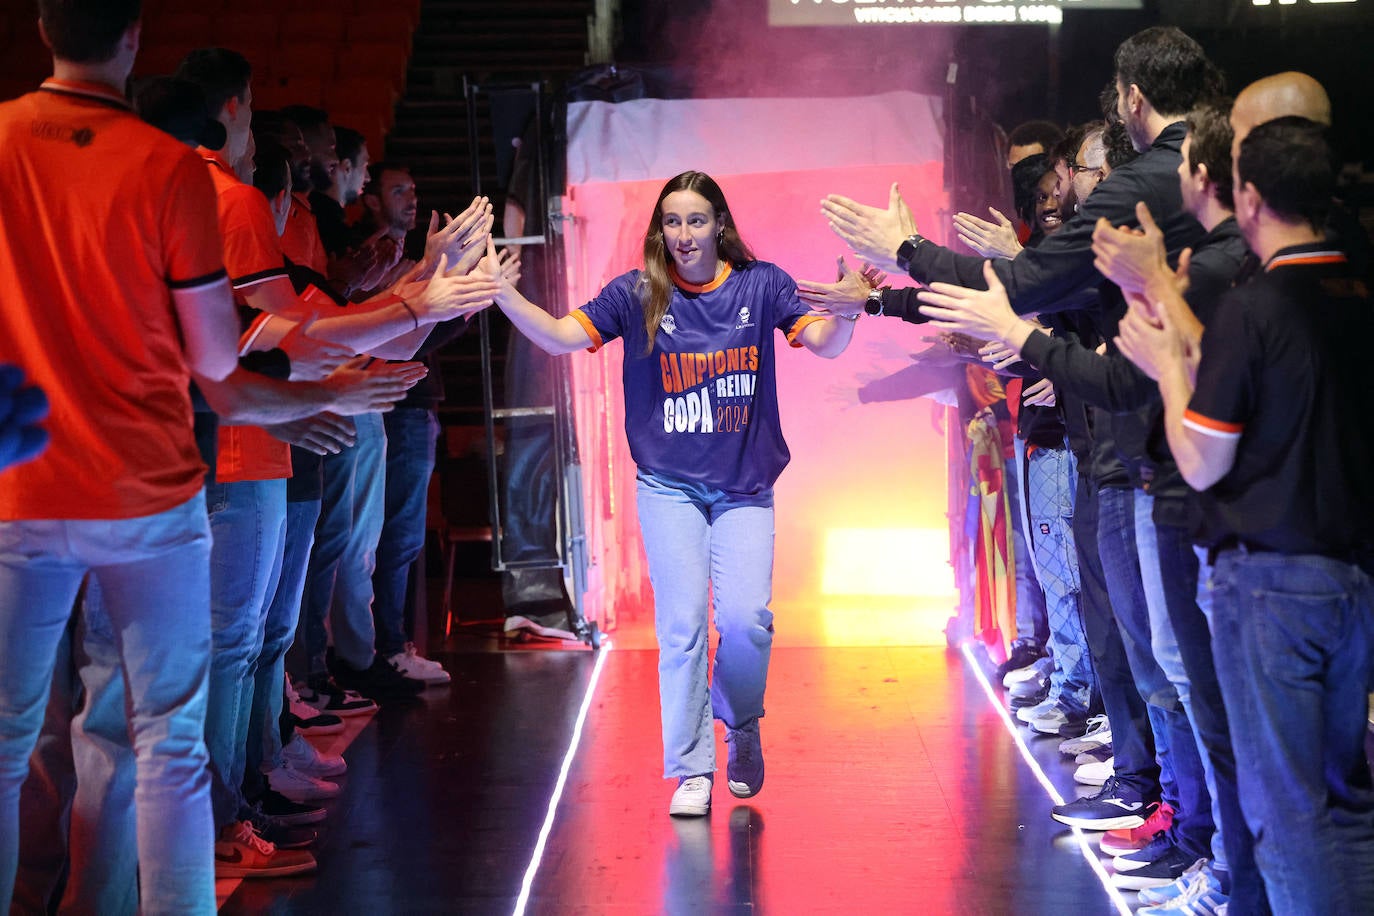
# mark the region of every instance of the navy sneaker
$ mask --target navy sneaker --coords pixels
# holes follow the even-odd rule
[[[727,781],[729,789],[734,796],[741,798],[753,797],[761,790],[765,775],[758,719],[754,718],[737,729],[727,729],[725,740],[728,746]]]
[[[1137,870],[1159,859],[1175,846],[1174,840],[1171,836],[1169,831],[1165,830],[1156,834],[1147,845],[1138,850],[1124,853],[1115,857],[1113,862],[1115,870],[1119,872]]]
[[[1102,831],[1139,827],[1154,810],[1158,803],[1144,798],[1136,791],[1122,785],[1115,775],[1107,779],[1097,794],[1081,798],[1052,808],[1051,814],[1054,819],[1062,823],[1082,829]]]
[[[1195,861],[1195,857],[1171,843],[1169,849],[1154,861],[1133,870],[1116,872],[1112,879],[1113,885],[1119,888],[1134,890],[1166,886],[1172,884],[1180,878]]]

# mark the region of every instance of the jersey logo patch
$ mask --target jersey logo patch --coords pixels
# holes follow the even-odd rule
[[[751,313],[749,308],[746,306],[740,308],[738,315],[739,322],[736,326],[736,329],[740,329],[754,326],[751,321]]]
[[[57,124],[52,122],[36,121],[32,123],[32,135],[38,139],[62,142],[71,142],[80,148],[84,148],[92,144],[95,138],[95,131],[89,127],[74,128],[68,125]]]
[[[660,327],[667,335],[672,335],[676,329],[676,325],[674,317],[669,312],[663,316],[660,322]]]

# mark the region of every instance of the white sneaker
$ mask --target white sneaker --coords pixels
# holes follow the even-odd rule
[[[1081,753],[1103,746],[1111,744],[1111,733],[1109,721],[1105,715],[1096,715],[1088,719],[1088,728],[1082,736],[1064,740],[1059,746],[1060,753],[1066,756],[1074,757]]]
[[[303,736],[298,733],[282,747],[282,755],[287,765],[297,772],[319,778],[343,775],[347,770],[347,764],[342,756],[322,753],[317,749]]]
[[[682,816],[703,816],[709,813],[711,805],[711,795],[713,784],[711,777],[702,775],[682,779],[670,800],[669,815]]]
[[[1010,671],[1003,677],[1003,687],[1010,688],[1016,683],[1033,680],[1043,680],[1048,678],[1054,667],[1054,661],[1052,656],[1046,655],[1021,668]]]
[[[1114,773],[1114,758],[1109,758],[1105,761],[1086,763],[1077,767],[1074,773],[1074,779],[1076,783],[1093,786],[1102,786]]]
[[[287,762],[265,773],[266,777],[271,789],[298,804],[335,798],[340,794],[340,786],[296,769]]]
[[[1047,698],[1036,705],[1020,707],[1015,710],[1015,716],[1020,722],[1028,724],[1034,719],[1042,716],[1057,706],[1057,698]]]
[[[451,676],[439,663],[425,658],[419,654],[413,643],[407,643],[404,650],[389,657],[388,661],[390,665],[405,677],[431,684],[442,684],[451,682]]]

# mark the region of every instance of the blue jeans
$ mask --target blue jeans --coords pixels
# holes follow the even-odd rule
[[[372,577],[376,563],[376,549],[383,522],[386,449],[386,439],[381,414],[365,414],[355,417],[356,444],[336,455],[325,456],[323,497],[302,600],[300,633],[310,677],[324,676],[327,645],[331,634],[338,659],[361,671],[372,666],[375,636],[372,614]]]
[[[1008,495],[1009,506],[1008,527],[1016,578],[1016,612],[1017,639],[1032,640],[1042,648],[1051,640],[1047,615],[1047,596],[1039,579],[1038,559],[1028,538],[1026,495],[1030,474],[1022,471],[1027,468],[1024,441],[1017,436],[1014,440],[1015,452],[1014,457],[1004,463],[1004,488]]]
[[[1150,608],[1147,603],[1136,534],[1135,491],[1107,487],[1100,492],[1099,545],[1109,592],[1137,688],[1146,702],[1154,730],[1164,796],[1177,810],[1172,829],[1176,844],[1192,857],[1208,857],[1214,828],[1202,765],[1192,728],[1177,691],[1154,656]]]
[[[1178,659],[1183,668],[1183,678],[1174,681],[1193,727],[1202,758],[1216,831],[1212,843],[1213,867],[1229,892],[1235,877],[1243,892],[1231,895],[1236,912],[1262,913],[1267,911],[1254,858],[1253,841],[1242,815],[1236,780],[1236,761],[1213,657],[1212,638],[1204,605],[1210,606],[1204,565],[1192,543],[1187,529],[1181,526],[1156,524],[1152,526],[1153,552],[1141,539],[1141,561],[1148,598],[1164,605],[1167,621],[1154,629],[1157,657]],[[1137,494],[1137,513],[1152,511],[1154,498]],[[1258,897],[1246,897],[1245,888],[1261,893]],[[1172,640],[1172,647],[1163,646],[1164,640]]]
[[[1292,914],[1366,913],[1374,906],[1374,794],[1365,747],[1368,694],[1374,674],[1374,581],[1356,566],[1320,556],[1288,556],[1235,549],[1220,554],[1213,575],[1213,651],[1235,751],[1241,805],[1255,842],[1255,855],[1274,913]]]
[[[396,408],[385,415],[386,446],[385,517],[376,551],[376,569],[373,575],[374,602],[372,608],[376,631],[376,648],[384,659],[403,651],[408,640],[405,617],[407,588],[410,569],[425,544],[427,498],[430,480],[434,470],[439,423],[435,411],[421,408]]]
[[[133,799],[123,798],[122,813],[134,812],[142,913],[215,913],[213,839],[204,730],[210,650],[209,587],[209,532],[200,496],[157,515],[121,520],[52,520],[0,522],[0,642],[7,652],[0,670],[0,907],[11,900],[20,831],[17,802],[44,715],[58,650],[82,579],[88,572],[101,591],[113,657],[126,680],[127,701],[103,706],[101,712],[120,719],[120,727],[107,730],[124,740],[117,752],[134,763]],[[102,772],[91,768],[92,757],[77,751],[78,805],[83,794],[99,802],[120,788],[102,784]],[[75,857],[73,881],[86,882],[85,869],[108,866]],[[96,666],[107,654],[86,650]],[[83,664],[83,681],[96,670]],[[131,874],[115,890],[130,888]]]
[[[254,678],[254,688],[246,748],[244,787],[249,798],[259,795],[266,787],[261,775],[263,769],[274,769],[282,763],[282,730],[280,724],[284,703],[285,658],[295,638],[307,565],[320,508],[319,500],[286,502],[286,525],[279,580],[264,619],[261,651]]]
[[[212,798],[217,829],[242,818],[247,807],[242,790],[247,758],[248,732],[253,710],[258,661],[262,650],[265,619],[279,583],[286,526],[285,479],[211,484],[205,491],[213,540],[211,556],[211,613],[213,640],[206,732],[212,775]]]
[[[763,497],[768,503],[742,502],[716,489],[674,480],[641,469],[638,476],[638,511],[655,603],[655,625],[660,657],[659,668],[665,778],[710,774],[716,769],[713,715],[732,729],[764,715],[764,694],[773,638],[773,615],[770,609],[775,521],[770,492]],[[708,583],[718,637],[714,678],[708,678]]]
[[[1086,714],[1092,705],[1096,691],[1095,677],[1084,631],[1080,599],[1081,590],[1078,559],[1073,529],[1076,464],[1072,452],[1066,449],[1035,449],[1029,459],[1029,519],[1037,566],[1049,623],[1049,643],[1053,651],[1055,665],[1051,674],[1049,695],[1070,710]]]
[[[1099,491],[1089,476],[1079,473],[1075,495],[1073,525],[1080,577],[1084,632],[1091,654],[1103,708],[1111,725],[1115,772],[1120,783],[1147,800],[1157,799],[1160,794],[1160,770],[1157,760],[1154,734],[1145,703],[1135,685],[1128,661],[1121,628],[1117,624],[1108,592],[1098,541],[1099,513]]]

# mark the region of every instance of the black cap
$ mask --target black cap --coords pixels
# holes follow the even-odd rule
[[[214,150],[222,149],[227,141],[227,134],[223,125],[209,114],[204,93],[199,85],[191,81],[170,76],[157,76],[144,81],[136,88],[134,100],[135,109],[146,122],[166,132],[186,144]]]

